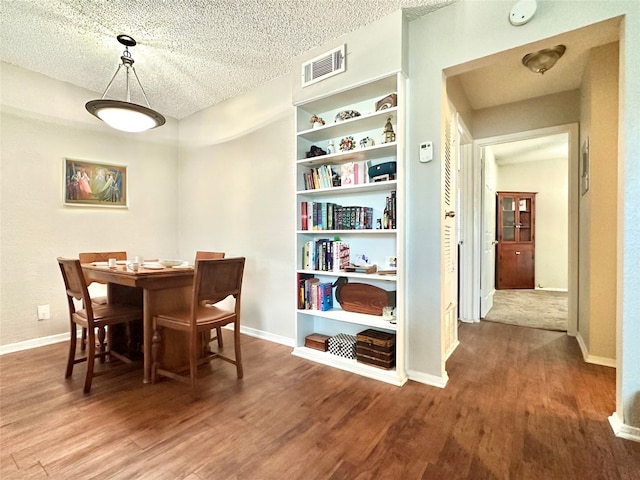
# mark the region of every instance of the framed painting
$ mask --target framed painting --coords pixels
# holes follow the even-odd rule
[[[64,159],[64,205],[71,206],[87,206],[121,208],[127,208],[127,166],[117,165],[73,159]]]

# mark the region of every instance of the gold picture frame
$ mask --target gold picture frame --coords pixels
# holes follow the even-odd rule
[[[65,158],[64,163],[63,186],[63,205],[68,206],[100,207],[119,208],[128,208],[128,197],[127,186],[128,182],[126,166],[82,160]]]

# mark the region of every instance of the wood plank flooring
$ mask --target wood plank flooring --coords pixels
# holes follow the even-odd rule
[[[243,338],[245,377],[238,382],[233,365],[214,361],[203,375],[201,400],[192,402],[187,386],[167,379],[156,385],[142,385],[140,370],[95,378],[90,396],[82,395],[83,366],[78,366],[71,381],[64,381],[66,343],[0,356],[0,479],[13,479],[359,479],[640,479],[640,444],[615,438],[606,419],[615,409],[615,370],[583,363],[576,341],[562,333],[485,322],[460,326],[460,345],[448,363],[449,384],[443,390],[412,382],[399,388],[292,357],[288,347],[248,337]]]

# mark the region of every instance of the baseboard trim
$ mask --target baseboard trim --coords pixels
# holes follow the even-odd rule
[[[631,426],[624,424],[617,413],[618,412],[614,412],[608,419],[611,427],[616,437],[622,438],[628,440],[640,442],[640,428]]]
[[[604,366],[612,368],[616,368],[617,366],[616,360],[610,358],[590,355],[585,343],[582,337],[579,332],[574,336],[577,340],[579,345],[585,362],[588,363]]]
[[[0,346],[0,355],[8,354],[31,349],[62,342],[69,341],[69,333],[64,333],[45,337],[41,337],[29,340],[6,345]],[[294,339],[282,336],[271,334],[266,332],[241,325],[241,333],[245,334],[249,336],[262,339],[294,348],[295,344]],[[226,328],[233,330],[233,326],[229,324]],[[80,329],[78,335],[80,338]]]
[[[284,345],[292,348],[295,347],[295,340],[292,338],[276,335],[256,329],[249,327],[241,325],[240,329],[241,333],[252,337],[261,339]],[[233,331],[233,325],[231,324],[222,328],[226,328]]]
[[[69,333],[64,333],[62,334],[58,334],[45,337],[41,337],[24,341],[6,345],[0,346],[0,355],[8,354],[53,344],[63,342],[69,340]]]
[[[448,382],[449,377],[445,371],[440,377],[422,372],[411,370],[407,370],[407,379],[428,385],[440,388],[444,388]]]

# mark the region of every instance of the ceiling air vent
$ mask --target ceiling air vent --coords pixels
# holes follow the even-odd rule
[[[341,45],[343,46],[338,47],[307,62],[302,65],[302,88],[345,71],[345,50],[346,44]]]

